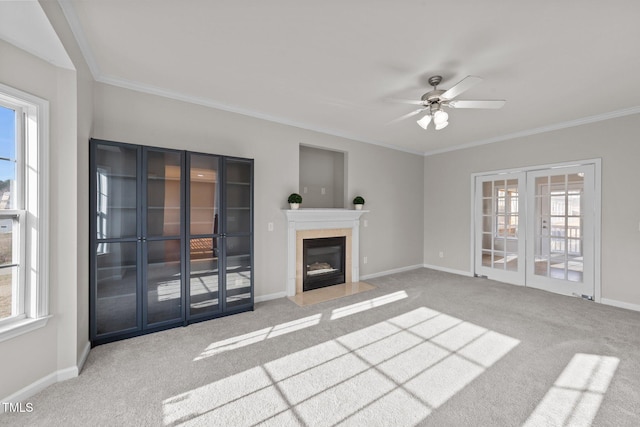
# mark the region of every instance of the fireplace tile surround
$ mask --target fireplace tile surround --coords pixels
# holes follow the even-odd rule
[[[287,296],[294,296],[302,293],[302,276],[303,272],[302,251],[302,239],[346,236],[346,252],[345,267],[346,283],[359,282],[359,219],[362,214],[369,212],[365,210],[331,209],[298,209],[296,210],[284,210],[287,220],[288,245],[287,252]]]

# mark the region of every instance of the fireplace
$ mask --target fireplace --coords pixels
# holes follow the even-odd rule
[[[306,264],[303,254],[304,240],[340,237],[344,239],[343,267],[344,277],[340,283],[354,283],[359,282],[359,217],[369,211],[361,210],[335,209],[299,209],[297,210],[285,210],[288,224],[287,275],[287,286],[286,295],[292,297],[304,293],[303,281],[306,275]]]
[[[329,237],[321,238],[303,239],[303,291],[307,291],[327,286],[338,284],[345,283],[345,272],[346,238],[344,235],[339,237]]]

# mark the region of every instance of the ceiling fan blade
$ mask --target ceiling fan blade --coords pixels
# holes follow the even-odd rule
[[[467,108],[490,109],[498,109],[503,107],[506,102],[505,100],[452,100],[447,103],[447,105],[452,108]]]
[[[416,110],[397,118],[387,123],[387,125],[394,124],[398,122],[406,119],[416,115],[425,110],[427,108],[421,108]]]
[[[481,77],[473,76],[467,76],[462,80],[452,87],[444,92],[441,96],[441,98],[450,100],[474,86],[482,81]]]
[[[418,105],[424,105],[424,101],[418,100],[401,99],[395,98],[387,98],[386,100],[389,102],[405,104]]]

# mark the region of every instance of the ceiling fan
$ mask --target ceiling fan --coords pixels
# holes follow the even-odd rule
[[[417,115],[426,110],[428,112],[420,119],[416,122],[425,130],[432,120],[436,130],[440,130],[444,128],[448,125],[448,114],[442,107],[455,108],[470,108],[493,109],[499,109],[505,104],[506,100],[459,100],[453,99],[473,86],[482,81],[481,77],[471,76],[466,77],[448,90],[440,90],[436,87],[443,81],[441,76],[437,75],[429,78],[428,82],[434,89],[422,95],[421,100],[417,101],[406,100],[401,102],[418,105],[422,107],[392,121],[392,123]]]

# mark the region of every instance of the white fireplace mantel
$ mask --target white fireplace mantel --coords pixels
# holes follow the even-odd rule
[[[287,296],[295,296],[296,292],[296,232],[302,230],[350,229],[352,241],[351,246],[351,274],[352,282],[359,282],[359,219],[362,214],[369,212],[365,210],[331,209],[298,209],[296,210],[283,210],[287,218],[288,228],[287,271]]]

